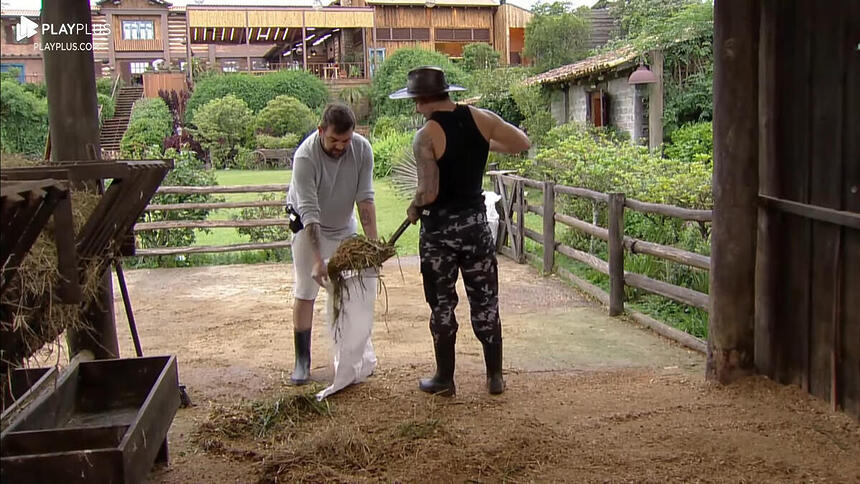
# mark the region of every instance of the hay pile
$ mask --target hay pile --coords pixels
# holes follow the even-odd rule
[[[60,304],[54,296],[61,280],[57,264],[57,251],[54,235],[54,224],[51,218],[22,262],[9,289],[0,297],[0,370],[5,373],[9,367],[16,367],[48,343],[54,342],[67,329],[88,329],[84,316],[85,308],[94,302],[99,291],[100,276],[107,261],[99,259],[83,261],[87,268],[80,281],[84,304]],[[75,234],[81,230],[101,198],[95,191],[73,190],[71,195]],[[0,165],[4,169],[27,166],[34,166],[45,163],[3,156]]]
[[[394,246],[383,241],[374,241],[360,235],[356,235],[347,239],[341,243],[329,261],[328,266],[328,276],[332,286],[331,298],[333,298],[334,318],[331,324],[337,327],[342,306],[345,278],[355,274],[365,269],[374,268],[380,269],[382,264],[396,254]]]

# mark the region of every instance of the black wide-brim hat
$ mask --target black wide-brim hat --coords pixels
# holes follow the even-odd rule
[[[389,95],[389,99],[402,99],[431,96],[449,92],[466,91],[465,87],[454,85],[449,85],[446,80],[444,72],[440,68],[431,66],[425,66],[416,68],[410,71],[407,76],[407,86]]]

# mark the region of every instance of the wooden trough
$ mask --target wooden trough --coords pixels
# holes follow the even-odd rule
[[[167,433],[180,403],[177,364],[174,356],[88,361],[76,360],[58,376],[54,369],[19,370],[21,382],[28,381],[45,388],[23,411],[13,404],[4,412],[3,421],[10,421],[0,436],[0,477],[4,483],[60,482],[65,483],[138,483],[143,481],[154,462],[167,460]],[[21,397],[18,401],[26,400],[26,390],[19,385],[14,391]]]

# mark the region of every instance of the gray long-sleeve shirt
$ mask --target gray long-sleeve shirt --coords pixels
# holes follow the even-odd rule
[[[287,199],[299,213],[305,226],[311,223],[319,223],[322,235],[332,238],[343,238],[357,232],[357,225],[354,214],[354,203],[374,199],[374,194],[372,182],[373,168],[373,157],[372,148],[366,138],[356,133],[340,158],[332,158],[323,151],[317,130],[301,143],[294,155],[292,179]]]

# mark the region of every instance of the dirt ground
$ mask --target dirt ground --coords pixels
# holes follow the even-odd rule
[[[501,260],[500,278],[507,392],[494,398],[485,393],[482,353],[468,323],[468,304],[461,286],[457,371],[458,395],[450,400],[419,393],[416,380],[434,369],[428,319],[415,257],[387,264],[384,274],[388,294],[377,302],[377,322],[372,336],[380,365],[370,380],[331,397],[325,415],[307,412],[270,426],[266,432],[233,433],[237,409],[254,408],[264,422],[273,406],[310,390],[287,386],[293,358],[290,293],[293,269],[287,264],[128,271],[127,276],[145,354],[177,354],[181,379],[195,405],[178,411],[170,435],[171,465],[156,469],[149,478],[155,483],[220,482],[754,482],[860,482],[860,424],[793,387],[783,387],[758,377],[723,388],[703,381],[704,358],[628,322],[612,318],[555,278],[543,278],[530,268]],[[313,341],[313,375],[320,389],[332,374],[329,334],[318,302]],[[123,355],[133,354],[130,338],[120,329]],[[117,322],[122,329],[126,319],[117,299]]]

